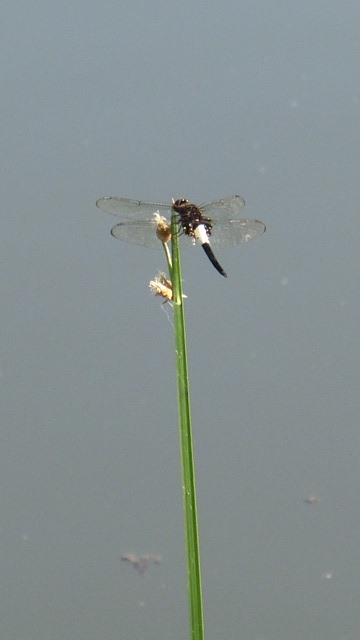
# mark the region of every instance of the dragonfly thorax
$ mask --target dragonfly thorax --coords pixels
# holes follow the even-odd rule
[[[173,204],[173,208],[179,215],[179,222],[185,234],[191,237],[194,237],[194,232],[200,224],[204,225],[208,237],[211,235],[212,224],[210,219],[203,216],[199,207],[191,203],[185,198],[177,199]]]

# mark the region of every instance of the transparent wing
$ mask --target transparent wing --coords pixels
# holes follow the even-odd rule
[[[120,240],[134,244],[138,244],[144,247],[148,247],[151,249],[162,249],[162,244],[156,234],[156,226],[154,220],[124,220],[111,229],[111,235]],[[195,244],[193,240],[180,231],[179,234],[179,243],[182,249],[187,249]]]
[[[97,207],[106,212],[124,219],[123,222],[119,223],[111,229],[111,234],[116,238],[124,241],[143,246],[156,249],[162,249],[162,244],[156,234],[156,224],[153,217],[154,213],[158,212],[161,216],[165,217],[170,225],[172,206],[159,203],[146,202],[118,197],[107,196],[100,199],[96,202]]]
[[[264,233],[266,229],[265,224],[258,220],[248,219],[241,219],[224,221],[213,219],[211,233],[209,240],[210,244],[215,248],[220,247],[230,247],[250,240]]]
[[[265,225],[261,221],[249,219],[236,219],[236,217],[246,204],[244,200],[241,196],[235,195],[224,198],[218,201],[211,202],[201,206],[200,209],[204,216],[211,219],[212,223],[211,235],[209,239],[210,243],[213,247],[230,247],[250,240],[264,233],[266,229]]]
[[[137,219],[148,220],[152,218],[153,213],[158,212],[170,221],[171,218],[172,208],[171,204],[165,204],[139,201],[118,197],[105,196],[107,197],[100,198],[96,203],[97,207],[106,212],[124,219],[125,220]]]
[[[111,230],[111,235],[120,240],[154,249],[162,249],[162,244],[156,234],[156,225],[153,219],[148,221],[140,220],[125,220],[125,221],[114,226]],[[182,249],[192,246],[194,243],[191,239],[181,232],[179,234],[179,243]]]
[[[162,244],[156,234],[156,226],[154,221],[132,221],[128,220],[123,223],[119,223],[111,229],[111,235],[116,238],[127,242],[156,249],[162,249]]]
[[[236,195],[234,196],[230,196],[218,201],[207,203],[199,207],[203,215],[213,220],[221,220],[228,221],[236,218],[238,214],[245,205],[245,200],[240,196]]]

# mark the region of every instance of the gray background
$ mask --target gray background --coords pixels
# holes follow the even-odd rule
[[[0,603],[0,636],[8,640],[182,639],[188,636],[188,622],[172,312],[149,294],[148,281],[165,266],[162,253],[118,242],[108,234],[116,219],[97,211],[94,200],[106,194],[166,202],[183,195],[198,203],[240,192],[247,202],[244,215],[264,220],[268,232],[255,242],[217,254],[229,277],[220,277],[197,246],[182,255],[186,306],[207,639],[256,640],[358,640],[360,624],[359,591],[359,195],[359,2],[164,1],[3,2],[1,14],[1,156],[2,160],[1,291]],[[119,558],[128,551],[162,553],[163,563],[140,576]],[[322,500],[313,507],[302,502],[311,493]]]

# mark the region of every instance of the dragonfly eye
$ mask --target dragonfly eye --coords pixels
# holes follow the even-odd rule
[[[184,198],[179,198],[181,199],[176,200],[174,204],[175,207],[184,206],[182,205],[189,204],[189,200],[188,200]]]

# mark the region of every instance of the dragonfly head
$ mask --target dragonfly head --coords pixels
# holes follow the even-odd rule
[[[175,210],[178,211],[185,206],[189,204],[189,200],[188,200],[184,198],[179,198],[175,202],[173,198],[172,204]]]

